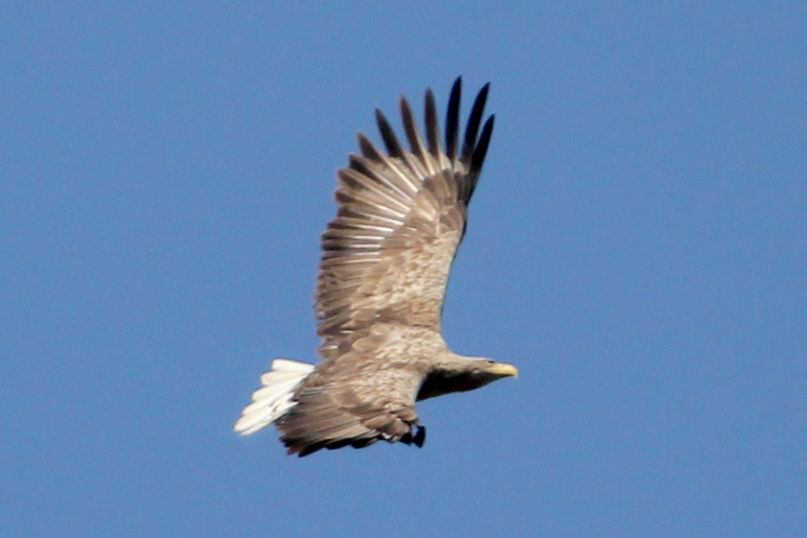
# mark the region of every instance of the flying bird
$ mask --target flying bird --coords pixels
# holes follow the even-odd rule
[[[323,448],[364,447],[381,440],[422,446],[426,435],[415,408],[415,402],[448,393],[472,390],[519,372],[513,365],[485,358],[459,355],[448,349],[441,333],[441,314],[451,265],[466,228],[468,204],[476,187],[492,133],[494,120],[493,114],[482,124],[489,83],[477,94],[462,139],[459,126],[461,78],[457,78],[451,90],[445,124],[445,147],[441,147],[439,122],[432,90],[425,92],[425,141],[405,97],[400,98],[400,111],[409,149],[404,149],[384,115],[377,108],[375,116],[386,151],[379,149],[362,133],[357,134],[361,155],[350,154],[348,166],[338,171],[337,214],[322,234],[322,254],[315,294],[317,333],[322,338],[317,365],[276,358],[233,428],[241,435],[250,435],[274,423],[289,454],[304,456]]]

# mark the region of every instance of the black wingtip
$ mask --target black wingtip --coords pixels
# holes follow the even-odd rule
[[[453,85],[450,94],[448,107],[446,117],[446,154],[451,161],[456,157],[459,131],[459,114],[461,94],[462,77],[458,76]]]
[[[491,82],[487,82],[478,93],[474,101],[472,108],[466,127],[465,136],[462,149],[461,160],[467,163],[471,156],[476,144],[476,139],[483,115]]]
[[[424,110],[426,121],[426,131],[428,150],[435,158],[439,158],[440,152],[440,131],[438,115],[437,115],[435,99],[432,91],[429,87],[426,91],[424,99]]]
[[[359,147],[362,154],[365,158],[374,159],[380,159],[380,154],[378,150],[365,134],[362,132],[357,132],[357,138]]]
[[[375,108],[375,115],[379,130],[389,155],[401,158],[403,157],[403,151],[391,126],[386,118],[379,108]]]
[[[405,133],[409,143],[411,151],[423,161],[425,158],[423,145],[419,135],[416,121],[411,108],[405,96],[401,96],[400,101],[400,110]]]
[[[470,158],[470,170],[477,174],[480,171],[486,155],[491,137],[495,121],[495,115],[491,115],[486,121],[483,126],[481,134]]]

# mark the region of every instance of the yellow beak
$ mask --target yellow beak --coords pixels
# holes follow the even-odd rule
[[[506,363],[497,363],[499,362],[493,364],[489,367],[488,371],[493,374],[504,377],[518,377],[518,371],[516,367],[510,364]]]

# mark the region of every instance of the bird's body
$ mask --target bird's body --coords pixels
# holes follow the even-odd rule
[[[335,194],[340,210],[323,235],[323,252],[315,299],[321,361],[314,366],[285,359],[276,360],[234,428],[241,434],[251,434],[275,422],[288,451],[303,456],[321,448],[364,447],[381,439],[422,445],[425,433],[414,407],[417,400],[477,388],[499,378],[517,374],[515,367],[487,359],[457,355],[448,349],[441,334],[442,307],[451,265],[465,230],[468,203],[476,185],[492,131],[493,117],[488,118],[477,141],[488,85],[480,91],[471,113],[462,146],[458,153],[460,80],[453,86],[446,121],[446,150],[440,148],[436,110],[431,92],[427,91],[425,103],[426,143],[421,137],[406,99],[401,99],[401,113],[411,151],[403,150],[383,114],[375,111],[387,153],[378,150],[361,132],[358,136],[362,155],[351,155],[349,166],[339,171],[340,185]]]

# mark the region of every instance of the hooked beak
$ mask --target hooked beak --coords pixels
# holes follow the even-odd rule
[[[500,377],[518,377],[518,372],[517,368],[513,365],[506,363],[498,363],[498,362],[491,365],[488,369],[490,373]]]

